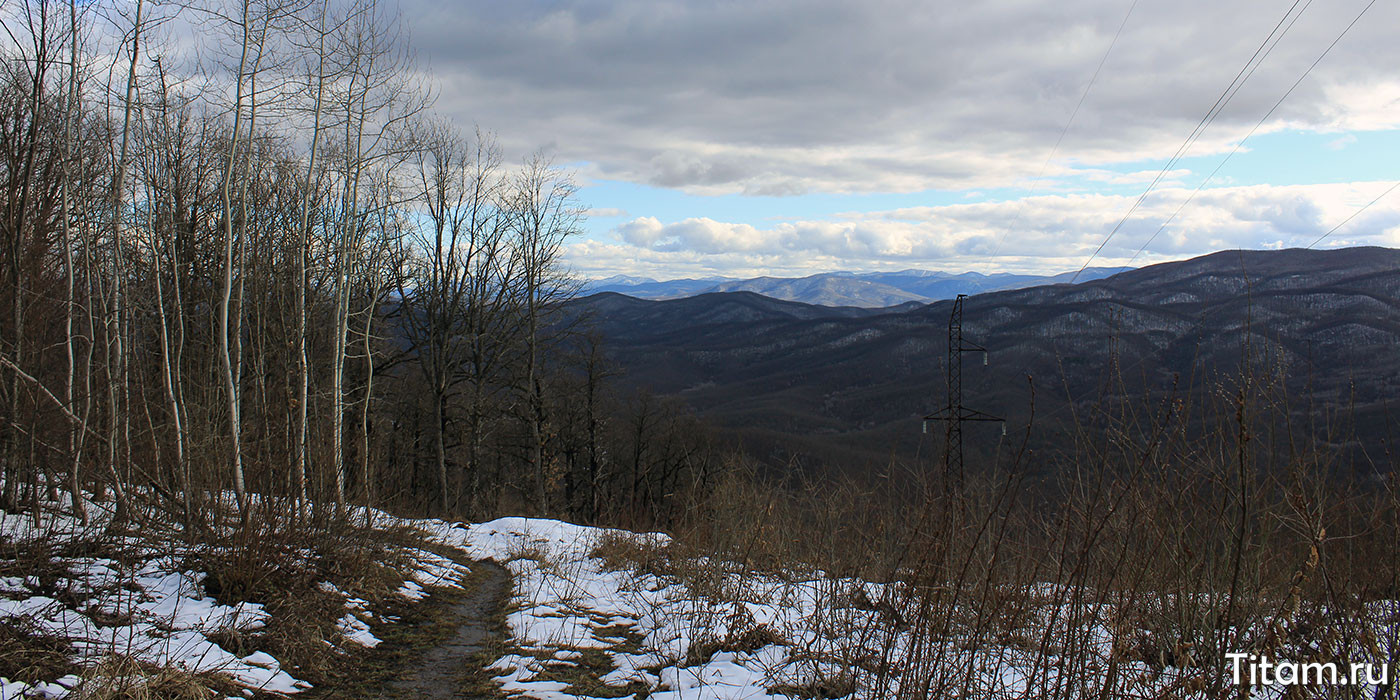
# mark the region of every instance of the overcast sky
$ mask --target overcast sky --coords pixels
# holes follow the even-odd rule
[[[590,1],[404,0],[415,48],[440,85],[439,110],[494,133],[513,159],[541,147],[578,175],[590,216],[587,234],[569,246],[569,264],[582,275],[737,276],[903,268],[1061,272],[1082,266],[1114,228],[1123,223],[1093,265],[1145,264],[1231,248],[1306,246],[1400,181],[1400,3],[1376,2],[1302,82],[1297,82],[1371,0],[1138,0],[1089,0],[962,2],[898,0]],[[1400,245],[1399,188],[1328,237],[1321,245]],[[1166,164],[1245,66],[1255,67],[1216,119],[1168,171]],[[1159,173],[1162,180],[1127,221],[1125,215]],[[1276,26],[1284,35],[1250,60]]]

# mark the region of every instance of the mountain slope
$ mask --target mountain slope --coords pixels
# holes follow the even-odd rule
[[[651,279],[617,276],[587,283],[583,286],[586,294],[614,292],[645,299],[673,299],[715,292],[752,292],[776,299],[826,306],[849,306],[871,308],[884,308],[912,302],[926,303],[955,297],[959,294],[973,294],[1069,281],[1076,273],[1069,272],[1050,276],[1001,273],[988,275],[972,272],[958,274],[920,270],[905,270],[896,272],[855,273],[845,272],[823,273],[800,278],[763,277],[734,280],[704,280],[684,279],[659,282]],[[1079,276],[1080,282],[1101,279],[1133,268],[1086,268]]]
[[[1111,393],[1124,400],[1223,380],[1238,368],[1243,347],[1277,373],[1296,397],[1306,391],[1318,409],[1345,410],[1366,450],[1381,450],[1384,401],[1400,398],[1400,301],[1400,251],[1374,247],[1329,251],[1232,251],[1140,269],[1077,285],[1060,284],[984,294],[969,298],[964,311],[967,338],[991,349],[990,366],[967,362],[965,389],[969,405],[1024,423],[1031,409],[1030,379],[1035,384],[1037,424],[1050,429],[1069,430],[1070,406],[1084,407]],[[942,405],[949,301],[910,309],[855,313],[717,294],[685,300],[690,303],[636,301],[606,309],[597,297],[576,301],[577,309],[595,307],[614,361],[627,370],[629,382],[682,396],[701,413],[728,427],[813,454],[845,450],[872,456],[896,446],[909,451],[918,447],[918,417]],[[1122,380],[1108,388],[1115,367]]]
[[[852,306],[876,308],[894,306],[909,302],[928,302],[928,298],[896,287],[869,279],[824,274],[795,279],[764,277],[754,279],[723,283],[712,288],[711,292],[729,292],[744,291],[756,293],[773,298],[825,306]]]
[[[695,295],[713,289],[717,283],[724,280],[706,279],[681,279],[665,281],[659,281],[647,278],[616,276],[604,279],[586,282],[582,290],[584,294],[594,294],[608,292],[613,292],[646,299],[669,299]]]

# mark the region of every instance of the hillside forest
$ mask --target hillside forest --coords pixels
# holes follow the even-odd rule
[[[576,287],[560,263],[561,244],[578,231],[584,210],[571,175],[540,154],[508,164],[488,133],[441,118],[391,10],[372,0],[339,3],[278,1],[179,6],[146,2],[109,12],[87,3],[34,2],[17,14],[22,41],[5,48],[0,104],[3,252],[0,455],[7,511],[33,507],[56,491],[99,487],[121,504],[133,489],[150,489],[194,523],[210,494],[231,491],[246,512],[250,492],[295,505],[373,503],[467,518],[510,510],[592,517],[612,507],[650,513],[688,469],[693,440],[668,441],[670,455],[645,455],[684,419],[651,402],[637,407],[629,424],[613,421],[600,353],[584,329],[555,321],[553,311]],[[171,27],[191,23],[211,39],[191,56]]]

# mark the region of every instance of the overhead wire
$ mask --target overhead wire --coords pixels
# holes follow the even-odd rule
[[[1302,0],[1295,1],[1221,95],[1157,176],[1074,276],[1071,281],[1075,281],[1139,207],[1146,197],[1214,120],[1273,49],[1313,2],[1309,0],[1299,12],[1293,13]],[[1371,0],[1304,72],[1215,169],[1197,189],[1133,256],[1134,261],[1151,242],[1239,149],[1263,124],[1364,16],[1376,4],[1376,0]],[[1380,194],[1308,245],[1311,249],[1396,190],[1400,188],[1399,180]],[[1132,369],[1146,362],[1145,356],[1127,368]],[[1068,409],[1067,405],[1052,410],[1050,414],[1058,414]]]
[[[1343,227],[1360,214],[1365,211],[1395,190],[1400,186],[1399,180],[1375,198],[1329,230],[1320,236],[1305,248],[1311,249],[1319,243]]]
[[[1313,70],[1374,5],[1377,0],[1371,0],[1343,31],[1323,52],[1258,121],[1254,126],[1233,148],[1212,171],[1159,227],[1130,259],[1129,264],[1137,259],[1155,239],[1205,187],[1224,166],[1262,126]]]
[[[1293,24],[1289,18],[1296,20],[1295,12],[1302,0],[1295,0],[1227,86],[1217,98],[1211,107],[1146,188],[1071,279],[1071,283],[1075,282],[1137,210],[1166,175],[1184,156],[1224,108],[1238,93],[1239,89],[1262,61]],[[1301,16],[1302,11],[1298,11],[1296,15]],[[1308,0],[1305,10],[1312,0]]]
[[[1010,226],[1005,229],[991,257],[995,258],[1000,252],[1010,232],[1016,228],[1023,215],[1027,199],[1034,194],[1049,165],[1057,154],[1064,139],[1090,93],[1140,0],[1133,0],[1118,27],[1109,45],[1098,63],[1096,68],[1050,152],[1031,185],[1030,194],[1020,200],[1016,215]]]

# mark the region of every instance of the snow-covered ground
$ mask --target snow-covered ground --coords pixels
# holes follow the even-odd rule
[[[241,657],[219,646],[218,639],[258,632],[269,620],[264,606],[253,603],[222,605],[204,591],[204,574],[182,568],[186,553],[168,542],[154,542],[154,538],[127,536],[114,541],[104,532],[113,515],[105,504],[88,502],[89,525],[61,512],[47,512],[37,527],[29,514],[0,513],[0,537],[8,551],[41,542],[51,550],[80,552],[97,540],[121,551],[124,562],[102,557],[77,555],[49,558],[45,575],[0,576],[0,623],[40,636],[65,640],[72,650],[72,661],[86,672],[115,657],[154,667],[168,667],[193,673],[212,672],[222,674],[244,689],[291,695],[311,686],[289,674],[277,659],[261,650]],[[423,598],[426,586],[458,585],[469,572],[467,568],[433,552],[407,547],[401,552],[409,563],[399,595],[411,601]],[[394,622],[378,616],[365,601],[348,595],[326,580],[317,587],[342,599],[345,613],[338,623],[342,638],[327,643],[371,647],[379,643],[370,625]],[[0,677],[0,700],[67,697],[89,679],[83,673],[32,684]]]
[[[645,690],[654,700],[768,698],[778,687],[807,688],[814,680],[838,678],[840,662],[871,643],[870,611],[850,607],[833,611],[818,604],[858,582],[825,580],[786,582],[749,576],[718,577],[716,590],[703,593],[677,578],[610,566],[591,552],[610,538],[637,538],[645,547],[666,544],[664,534],[636,535],[545,520],[506,518],[477,525],[433,528],[429,522],[417,522],[444,543],[463,548],[474,557],[503,561],[513,575],[514,595],[507,623],[518,651],[498,659],[490,668],[501,673],[496,680],[511,694],[548,700],[581,697],[580,688],[557,678],[571,676],[570,668],[591,664],[612,698],[625,688],[630,694]],[[724,590],[724,586],[741,581],[745,588]]]
[[[1070,613],[1054,585],[1025,592],[1029,626],[1019,635],[979,635],[954,625],[947,639],[915,640],[906,621],[918,613],[908,608],[916,598],[871,582],[827,577],[819,571],[781,576],[759,574],[722,561],[666,559],[664,535],[643,535],[578,526],[556,521],[507,518],[471,526],[417,522],[438,541],[506,564],[514,577],[514,594],[508,622],[516,649],[491,665],[499,684],[513,696],[555,700],[567,698],[637,696],[661,700],[737,700],[753,698],[918,697],[1033,698],[1037,697],[1208,698],[1211,681],[1228,682],[1230,668],[1206,669],[1147,663],[1115,649],[1109,627],[1118,618],[1111,603],[1081,603],[1077,614]],[[631,566],[607,559],[606,549],[630,538],[664,562]],[[1251,698],[1283,698],[1290,687],[1255,685]],[[1064,629],[1089,622],[1075,633],[1074,659],[1066,664]],[[1052,651],[1038,650],[1037,640],[1049,626]],[[1390,604],[1384,613],[1393,625],[1400,620],[1400,610]],[[1376,697],[1377,688],[1352,688],[1358,698]]]
[[[819,571],[781,576],[755,573],[722,561],[687,559],[664,552],[667,537],[585,527],[552,520],[509,518],[471,525],[433,520],[404,521],[374,511],[378,525],[412,525],[438,544],[456,548],[472,559],[493,559],[508,567],[513,579],[506,652],[488,667],[509,696],[554,700],[563,698],[641,696],[661,700],[734,700],[771,697],[894,697],[903,691],[924,691],[934,679],[957,681],[939,696],[997,698],[1094,695],[1111,666],[1113,697],[1207,697],[1201,679],[1229,669],[1182,669],[1113,657],[1112,608],[1106,604],[1075,619],[1101,621],[1082,630],[1074,664],[1062,664],[1055,654],[1034,651],[1045,620],[1053,618],[1053,602],[1041,603],[1024,634],[989,643],[959,631],[936,643],[913,638],[905,621],[916,613],[898,602],[906,597],[882,585],[825,576]],[[81,667],[114,652],[152,664],[223,673],[245,688],[292,695],[307,687],[265,652],[238,657],[216,643],[227,630],[256,631],[268,614],[257,604],[221,605],[204,593],[199,573],[180,570],[176,556],[151,550],[135,564],[73,555],[59,562],[68,572],[66,581],[40,581],[24,576],[0,577],[0,624],[21,622],[48,634],[69,638]],[[430,551],[408,548],[409,569],[398,595],[419,600],[431,586],[458,584],[468,569]],[[339,644],[377,645],[374,629],[397,621],[375,613],[371,606],[325,582],[320,587],[345,601]],[[94,532],[56,516],[37,532],[26,516],[0,518],[0,532],[10,543],[40,537],[81,540]],[[0,678],[0,698],[65,697],[83,680],[76,675],[33,686]],[[1280,698],[1287,687],[1255,688],[1251,697]],[[43,593],[61,585],[63,601]],[[127,543],[138,552],[144,543]]]

